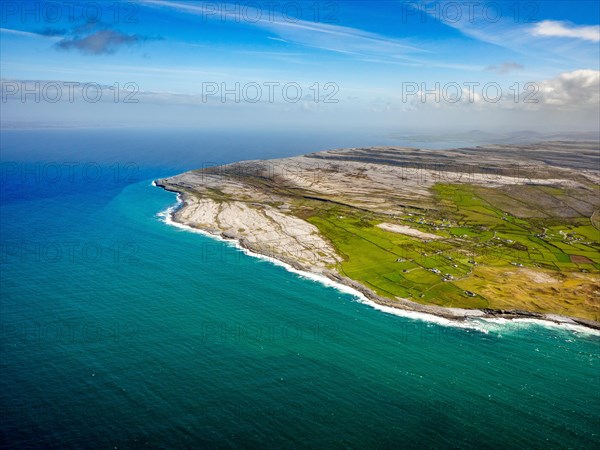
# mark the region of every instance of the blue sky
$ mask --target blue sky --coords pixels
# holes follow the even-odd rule
[[[106,94],[100,103],[20,101],[18,92],[2,99],[3,121],[52,120],[159,124],[236,123],[318,124],[322,126],[378,126],[389,128],[422,124],[476,127],[596,129],[600,40],[600,1],[481,2],[396,1],[214,2],[140,0],[124,2],[79,2],[79,7],[67,2],[2,2],[0,45],[3,84],[47,81],[93,83],[108,86],[136,83],[136,105],[109,102]],[[287,100],[279,87],[292,82],[301,88],[302,98],[294,103]],[[501,101],[489,102],[481,87],[489,82],[501,87]],[[245,101],[254,88],[242,91],[249,84],[262,86],[258,102]],[[233,94],[223,97],[222,88],[235,89],[240,82],[241,100],[236,102]],[[279,83],[269,100],[264,83]],[[522,99],[534,90],[536,103],[524,103]],[[479,83],[468,99],[466,83]],[[433,93],[423,96],[422,88],[439,93],[439,102]],[[216,84],[219,92],[203,97]],[[322,98],[328,95],[337,103],[325,103]]]

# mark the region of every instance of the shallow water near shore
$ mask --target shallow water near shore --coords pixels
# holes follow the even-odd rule
[[[0,282],[2,323],[0,393],[2,442],[7,446],[188,448],[193,446],[278,448],[285,447],[567,447],[590,448],[598,445],[600,408],[600,338],[592,334],[531,322],[491,322],[481,329],[460,328],[384,313],[358,301],[353,295],[295,274],[276,264],[247,255],[230,244],[170,226],[158,214],[175,204],[175,195],[151,186],[151,179],[173,174],[170,168],[145,171],[141,180],[116,186],[111,182],[53,188],[51,195],[16,195],[23,187],[5,190],[1,214],[3,253]]]

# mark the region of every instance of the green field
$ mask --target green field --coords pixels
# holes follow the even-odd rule
[[[453,307],[504,309],[508,308],[557,313],[598,320],[600,311],[598,299],[600,260],[600,232],[588,217],[548,218],[543,206],[524,208],[522,202],[494,189],[467,185],[438,185],[432,187],[438,208],[426,212],[415,210],[398,217],[380,216],[342,205],[318,203],[304,204],[298,214],[319,228],[323,235],[330,240],[345,260],[336,269],[348,277],[361,282],[382,296],[408,298],[418,302]],[[426,240],[384,230],[376,226],[382,222],[399,224],[428,233],[438,235],[440,239]],[[545,196],[561,196],[565,193],[556,187],[531,192]],[[524,209],[539,217],[518,217],[510,212]]]

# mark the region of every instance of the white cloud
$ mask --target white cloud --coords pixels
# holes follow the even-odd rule
[[[595,67],[598,63],[598,57],[599,27],[575,24],[564,21],[553,21],[547,20],[536,23],[522,23],[514,19],[511,14],[504,14],[496,21],[492,21],[484,14],[474,14],[472,19],[469,14],[464,14],[457,20],[449,20],[446,14],[440,14],[444,9],[444,5],[458,3],[436,1],[431,3],[420,3],[423,12],[444,24],[457,30],[468,37],[504,48],[515,53],[512,57],[522,59],[525,55],[528,59],[528,68],[535,68],[537,62],[544,64],[550,63],[559,71],[569,70],[579,67]]]
[[[479,85],[471,90],[464,88],[457,93],[458,83],[453,86],[444,85],[425,91],[417,90],[407,91],[415,94],[405,96],[404,108],[410,110],[426,108],[442,109],[447,108],[465,108],[482,111],[493,109],[532,111],[551,111],[560,112],[567,115],[574,111],[583,114],[591,114],[591,117],[598,114],[600,102],[600,71],[585,69],[562,73],[554,78],[520,85],[521,91],[517,94],[512,86],[503,86],[497,85],[499,89],[491,86],[489,90],[483,85]]]
[[[559,21],[545,20],[535,25],[531,31],[530,31],[533,36],[556,37],[564,37],[580,39],[595,42],[600,42],[600,26],[581,26]]]
[[[578,70],[570,72],[564,73],[553,79],[542,81],[538,83],[540,104],[545,105],[570,109],[577,109],[591,107],[597,108],[600,103],[600,71],[594,70]]]
[[[50,38],[50,36],[46,36],[41,34],[30,32],[5,28],[0,28],[0,33],[10,34],[13,35],[26,37],[41,38]]]

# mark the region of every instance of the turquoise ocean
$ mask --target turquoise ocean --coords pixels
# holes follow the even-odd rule
[[[3,131],[0,280],[1,359],[0,364],[0,439],[3,448],[596,448],[600,445],[600,336],[581,328],[567,328],[535,322],[475,322],[459,325],[383,312],[360,301],[356,296],[291,272],[273,262],[245,254],[230,244],[165,224],[164,211],[176,204],[176,195],[152,186],[152,180],[211,163],[282,156],[353,144],[327,135],[290,145],[289,135],[262,137],[251,133],[234,139],[228,133],[168,132],[129,130]]]

